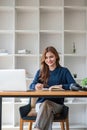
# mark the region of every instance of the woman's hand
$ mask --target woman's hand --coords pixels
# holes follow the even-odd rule
[[[42,90],[44,86],[43,84],[39,83],[38,82],[35,86],[35,90]]]
[[[64,90],[62,87],[62,85],[55,85],[53,86],[52,86],[48,89],[51,90],[53,89],[58,90]]]

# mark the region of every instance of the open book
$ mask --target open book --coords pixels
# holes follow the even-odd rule
[[[55,86],[51,86],[50,88],[43,88],[43,90],[47,90],[56,91],[63,91],[64,89],[60,86],[62,85],[53,85]]]
[[[54,91],[54,90],[56,91],[60,90],[58,91],[63,91],[64,89],[60,86],[62,85],[53,85],[55,86],[51,86],[49,89],[49,90]]]

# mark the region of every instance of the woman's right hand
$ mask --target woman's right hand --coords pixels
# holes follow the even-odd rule
[[[44,85],[40,83],[37,83],[35,86],[35,90],[42,90]]]

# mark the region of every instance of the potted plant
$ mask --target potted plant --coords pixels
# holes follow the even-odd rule
[[[87,78],[84,78],[81,82],[82,87],[87,87]]]

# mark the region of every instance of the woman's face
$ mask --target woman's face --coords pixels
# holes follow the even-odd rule
[[[54,53],[50,52],[47,52],[46,55],[45,59],[45,63],[50,67],[48,68],[52,67],[56,67],[56,55],[55,57]]]

